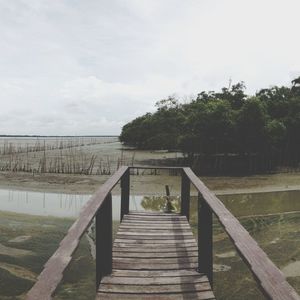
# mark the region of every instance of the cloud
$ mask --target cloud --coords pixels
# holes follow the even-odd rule
[[[0,103],[8,125],[1,125],[1,133],[72,134],[118,134],[124,123],[141,114],[153,110],[155,102],[174,93],[182,97],[197,93],[203,90],[216,90],[227,84],[230,77],[235,81],[245,80],[249,92],[274,84],[289,84],[292,79],[300,74],[300,41],[298,37],[300,1],[296,0],[237,1],[195,0],[131,0],[91,1],[14,0],[8,1],[0,0]]]

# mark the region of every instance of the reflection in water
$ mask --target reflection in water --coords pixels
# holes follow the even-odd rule
[[[0,189],[0,211],[5,211],[35,215],[47,216],[64,217],[69,217],[74,218],[78,216],[82,208],[86,203],[90,199],[91,195],[85,194],[64,194],[16,190],[12,190]],[[120,195],[113,195],[112,201],[113,203],[113,220],[119,220],[120,216]],[[141,204],[142,196],[131,196],[130,203],[130,209],[135,210],[143,210]]]
[[[167,201],[166,196],[144,196],[141,202],[141,205],[144,210],[157,211],[163,211],[166,207],[166,205]],[[172,207],[176,210],[173,211],[178,212],[180,208],[179,203],[179,197],[172,197],[172,196],[168,198],[171,200]]]

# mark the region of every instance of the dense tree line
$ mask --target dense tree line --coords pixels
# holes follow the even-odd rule
[[[156,103],[157,109],[155,113],[148,113],[131,121],[123,127],[120,140],[126,144],[142,149],[156,149],[179,150],[186,154],[187,162],[197,170],[211,170],[211,173],[246,172],[256,172],[272,170],[278,167],[298,167],[300,160],[300,77],[294,80],[292,87],[276,86],[258,91],[255,95],[245,95],[245,86],[243,82],[238,83],[228,88],[224,88],[219,92],[212,91],[199,93],[196,98],[187,103],[181,103],[172,96]]]

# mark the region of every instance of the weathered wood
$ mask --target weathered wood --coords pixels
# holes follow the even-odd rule
[[[109,276],[105,277],[102,281],[102,284],[117,284],[142,285],[158,285],[173,284],[190,283],[188,284],[196,283],[207,282],[208,280],[206,276],[200,276],[196,275],[193,271],[193,276],[179,276],[149,277],[127,277]]]
[[[104,202],[102,206],[99,210],[96,215],[96,290],[100,283],[102,277],[111,273],[112,271],[112,197],[110,192]]]
[[[173,299],[180,295],[184,295],[190,299],[214,299],[207,276],[197,272],[198,260],[198,247],[186,218],[174,214],[162,215],[156,214],[153,216],[138,214],[139,220],[152,219],[150,224],[141,229],[137,224],[128,222],[128,218],[134,215],[130,213],[129,215],[125,215],[117,233],[113,248],[113,271],[111,275],[104,278],[101,282],[98,293],[98,296],[116,299],[123,299],[124,294],[127,299],[136,299],[137,294],[141,300],[145,297],[148,299],[162,299],[166,296],[168,300],[171,294]],[[164,219],[171,219],[166,230],[165,227]],[[153,223],[162,227],[160,228],[152,227]],[[178,225],[179,223],[184,225],[184,230]],[[171,230],[175,226],[178,230]],[[121,227],[126,223],[126,228]],[[208,290],[209,294],[203,294]]]
[[[133,215],[126,215],[124,220],[134,220],[139,221],[137,220],[144,221],[163,221],[161,222],[170,221],[185,220],[185,216],[175,215],[177,216],[164,216],[152,215],[154,216],[146,215],[135,215],[131,214]]]
[[[187,231],[183,231],[181,230],[172,232],[171,230],[164,231],[162,230],[157,230],[147,231],[145,230],[141,232],[139,231],[133,231],[136,229],[133,229],[129,230],[120,230],[118,231],[118,235],[121,236],[121,235],[129,237],[134,236],[140,236],[145,237],[149,236],[151,237],[164,236],[169,237],[184,236],[188,236],[193,237],[193,235],[191,231],[185,230]]]
[[[145,239],[141,240],[133,239],[120,238],[116,238],[115,241],[117,243],[140,244],[138,245],[158,244],[162,245],[163,244],[180,246],[181,245],[187,246],[188,245],[193,246],[197,245],[194,239],[177,240],[173,240],[155,239],[149,239],[151,240]]]
[[[198,251],[191,251],[185,250],[187,251],[169,252],[160,252],[162,251],[156,252],[130,252],[126,250],[127,251],[113,251],[113,257],[123,257],[142,258],[153,258],[151,257],[160,258],[168,258],[177,257],[175,258],[182,257],[198,257]]]
[[[136,263],[116,262],[113,261],[113,268],[119,269],[123,269],[128,270],[128,269],[135,270],[170,270],[185,269],[189,269],[196,270],[198,265],[198,263],[197,262],[193,263],[194,262],[189,263],[185,263],[161,264],[153,264],[151,265],[147,263],[144,264],[140,263]]]
[[[126,234],[118,233],[116,237],[118,239],[125,239],[144,240],[167,240],[189,240],[193,239],[193,235],[191,234],[182,235],[180,234],[175,235],[175,234],[160,235],[156,234],[152,235],[147,234],[143,235],[140,234],[140,235],[133,232],[132,235]]]
[[[124,215],[129,213],[129,209],[130,193],[130,172],[128,168],[127,170],[123,175],[121,179],[121,207],[120,214],[121,212],[120,219],[121,220],[122,220]]]
[[[146,270],[137,271],[135,270],[124,270],[114,269],[112,273],[112,276],[119,277],[124,277],[122,276],[129,277],[136,277],[147,278],[151,278],[156,277],[154,278],[173,277],[177,277],[196,276],[206,276],[203,274],[201,274],[192,270],[181,269],[175,270],[160,270],[156,271],[150,270],[152,271]]]
[[[151,253],[158,253],[163,252],[174,253],[178,253],[184,251],[193,251],[197,250],[198,252],[198,247],[196,243],[191,246],[181,245],[160,245],[159,248],[155,245],[151,245],[147,244],[144,247],[140,245],[121,243],[114,243],[114,246],[113,251],[120,251],[124,249],[124,251],[129,252]]]
[[[120,284],[111,284],[107,283],[101,284],[100,289],[99,287],[99,292],[108,292],[121,293],[138,294],[142,294],[173,293],[178,293],[202,291],[211,290],[210,286],[208,281],[206,282],[183,283],[181,284],[150,285]]]
[[[199,272],[206,274],[210,282],[211,286],[213,286],[213,247],[212,216],[212,212],[210,208],[204,200],[199,192],[198,199],[198,257],[198,268]]]
[[[198,257],[185,257],[165,258],[158,258],[154,257],[148,258],[143,258],[139,257],[133,258],[128,258],[120,257],[122,258],[116,257],[114,255],[114,262],[119,263],[129,263],[136,264],[134,263],[143,264],[149,264],[153,265],[158,264],[174,264],[179,263],[177,264],[186,263],[198,263]]]
[[[135,215],[142,216],[146,215],[147,216],[169,216],[170,214],[171,213],[158,212],[152,211],[154,212],[150,211],[130,211],[128,215],[130,216],[133,215],[133,216]],[[172,215],[176,216],[180,216],[180,213],[172,212]]]
[[[186,230],[184,231],[180,231],[182,230],[172,232],[171,230],[166,231],[160,230],[150,231],[135,231],[132,229],[128,230],[130,231],[123,230],[119,230],[117,235],[120,236],[126,236],[132,238],[132,236],[151,237],[156,237],[163,236],[171,238],[174,237],[178,236],[181,237],[193,237],[193,234],[190,232]]]
[[[144,224],[139,224],[131,223],[131,225],[128,223],[122,223],[119,227],[119,229],[126,230],[130,229],[139,230],[170,230],[174,231],[179,230],[190,230],[190,227],[184,223],[180,225],[181,224],[163,224],[163,226],[160,224],[152,224],[148,225]]]
[[[178,171],[182,170],[182,167],[164,166],[148,166],[136,165],[134,166],[130,166],[129,169],[141,169],[148,170],[146,169],[156,170],[154,169],[161,170],[180,170]]]
[[[105,293],[99,292],[96,299],[99,300],[188,300],[186,299],[193,300],[213,300],[215,299],[212,291],[202,291],[200,292],[183,293],[155,294],[154,298],[153,295],[149,294],[140,294],[136,295],[121,293]]]
[[[31,300],[40,299],[46,300],[50,299],[61,280],[64,272],[71,260],[73,254],[78,246],[80,239],[91,223],[93,218],[102,206],[107,195],[118,182],[123,177],[123,207],[121,211],[121,216],[126,216],[127,220],[124,220],[120,227],[120,234],[114,244],[113,253],[125,252],[124,256],[120,255],[113,264],[112,277],[141,277],[141,281],[148,277],[151,281],[155,277],[172,277],[201,276],[195,270],[198,263],[193,261],[198,257],[188,254],[198,248],[194,239],[190,239],[184,233],[188,229],[190,190],[190,182],[194,185],[196,189],[202,196],[210,217],[211,212],[215,214],[242,258],[246,262],[267,298],[285,300],[300,300],[299,294],[289,285],[281,271],[277,268],[238,221],[225,207],[222,203],[201,181],[189,168],[149,167],[147,169],[169,169],[182,171],[182,204],[180,214],[187,217],[185,219],[178,214],[168,215],[151,212],[141,212],[125,215],[129,211],[129,172],[131,168],[121,167],[91,198],[89,202],[84,206],[78,218],[74,223],[56,251],[46,264],[36,283],[29,292],[26,298]],[[184,287],[203,284],[200,282],[186,283],[187,279],[183,279],[183,284],[166,284],[159,287],[177,286],[178,292],[174,293],[167,289],[158,293],[153,284],[142,284],[142,287],[146,286],[150,287],[149,294],[141,291],[138,295],[125,293],[123,289],[116,293],[112,287],[126,285],[127,290],[136,285],[124,278],[124,282],[119,284],[111,283],[104,284],[109,289],[105,292],[99,292],[97,297],[107,299],[214,299],[214,297],[211,290],[201,291],[182,289]],[[208,237],[204,238],[200,233],[200,240],[209,240],[205,243],[210,249],[210,241],[211,233],[207,231]],[[169,230],[174,235],[169,238],[157,238],[157,235],[163,236],[169,235]],[[146,228],[150,229],[143,239],[139,238]],[[162,257],[158,256],[159,251],[171,254]],[[137,232],[137,234],[126,234],[126,228],[131,233]],[[210,221],[204,225],[212,228]],[[211,265],[209,256],[207,265]],[[203,265],[200,258],[200,270]],[[203,222],[206,218],[202,218],[199,223]],[[136,253],[142,253],[135,258]],[[127,172],[128,177],[122,176]],[[209,282],[205,282],[210,288]],[[112,288],[110,292],[108,285]],[[182,252],[186,252],[185,257]]]
[[[134,232],[138,234],[148,233],[151,234],[173,234],[186,233],[190,233],[190,229],[189,227],[181,228],[177,228],[173,229],[171,226],[167,228],[159,228],[147,227],[133,226],[135,227],[130,226],[126,227],[126,228],[119,226],[118,231],[120,233],[127,233]]]
[[[104,183],[90,199],[82,209],[77,220],[73,224],[64,238],[61,242],[58,249],[56,251],[46,263],[44,269],[38,277],[38,281],[33,286],[27,294],[26,299],[31,300],[49,300],[61,281],[63,276],[63,273],[69,264],[72,258],[72,255],[79,245],[80,239],[91,223],[96,213],[101,207],[107,195],[119,181],[122,176],[129,168],[124,166],[118,169],[118,171]]]
[[[190,210],[190,181],[186,174],[182,170],[181,179],[181,215],[186,216],[187,220],[189,220]]]
[[[245,261],[266,297],[270,299],[293,300],[299,300],[300,297],[287,281],[282,273],[267,256],[236,218],[228,211],[224,205],[203,183],[192,171],[190,168],[183,168],[184,173],[186,174],[191,182],[201,195],[209,207],[216,216],[232,241],[242,259]]]

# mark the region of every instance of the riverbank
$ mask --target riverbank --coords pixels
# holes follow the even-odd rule
[[[18,172],[19,173],[9,172],[0,172],[0,188],[4,188],[24,190],[65,193],[93,194],[111,175],[80,175],[58,174],[34,174]],[[229,194],[257,192],[279,191],[300,190],[300,173],[280,173],[276,174],[257,175],[241,177],[200,177],[203,182],[212,190],[217,194]],[[164,185],[169,185],[172,195],[180,194],[180,176],[168,176],[168,174],[161,174],[159,175],[147,175],[131,176],[131,188],[133,193],[137,195],[159,195],[164,194]],[[114,194],[120,194],[120,188],[118,184],[114,190]],[[197,193],[192,189],[192,194]]]

